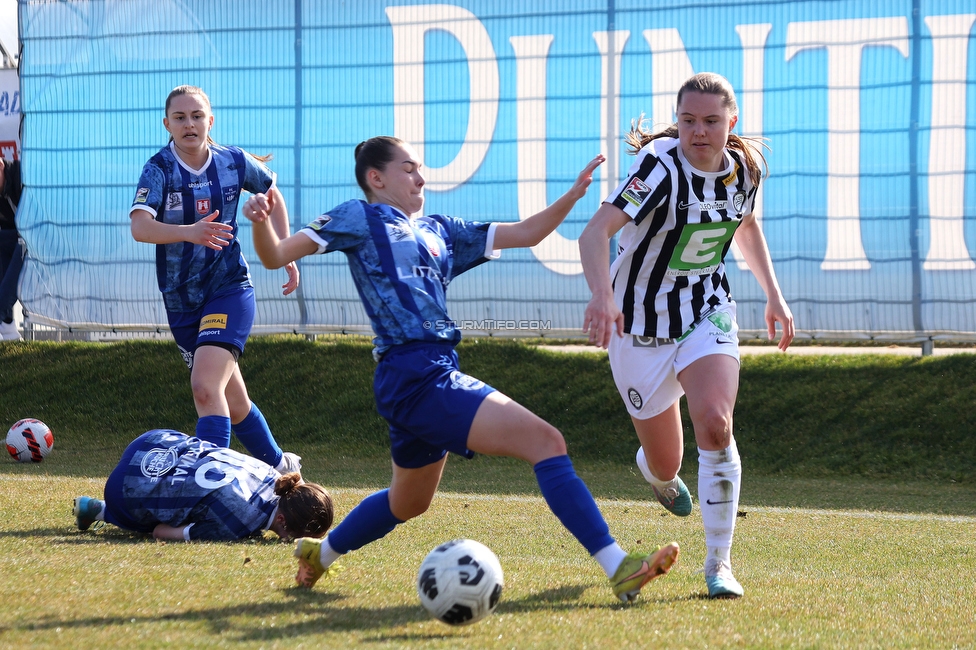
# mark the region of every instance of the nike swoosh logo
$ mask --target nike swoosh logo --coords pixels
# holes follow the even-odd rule
[[[708,499],[706,499],[706,504],[711,505],[716,505],[721,504],[732,503],[732,500],[718,501],[714,501],[714,502]]]
[[[690,207],[694,205],[697,205],[697,201],[696,203],[689,203],[679,202],[677,205],[678,209],[682,210],[686,210]]]

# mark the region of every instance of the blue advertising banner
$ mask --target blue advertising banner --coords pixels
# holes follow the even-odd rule
[[[736,133],[766,139],[769,171],[756,206],[779,280],[803,337],[919,339],[976,339],[976,9],[969,0],[669,1],[599,0],[461,0],[449,3],[359,0],[347,3],[295,0],[93,0],[56,3],[20,0],[23,155],[26,187],[19,223],[31,251],[21,293],[26,308],[44,322],[74,327],[165,328],[166,318],[154,279],[154,250],[131,239],[128,215],[143,163],[167,142],[162,104],[172,87],[188,83],[206,89],[215,112],[214,139],[271,155],[295,230],[344,200],[362,197],[353,175],[353,148],[367,137],[389,133],[411,142],[425,163],[427,211],[487,222],[524,220],[563,193],[595,153],[608,155],[588,193],[556,232],[533,249],[511,251],[452,282],[449,293],[453,318],[472,333],[554,335],[579,332],[589,296],[575,240],[604,197],[626,177],[631,162],[622,137],[641,116],[661,128],[673,122],[677,89],[693,73],[712,70],[728,78],[736,90],[740,112]],[[259,307],[256,331],[367,331],[368,324],[341,254],[303,259],[301,289],[290,297],[280,295],[285,272],[260,269],[247,221],[241,217],[240,239],[254,276]],[[734,245],[725,261],[743,332],[764,333],[764,295]]]

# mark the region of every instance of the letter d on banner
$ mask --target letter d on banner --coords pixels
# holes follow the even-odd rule
[[[386,12],[393,29],[394,89],[394,126],[396,136],[412,144],[424,160],[425,132],[425,90],[424,85],[425,33],[435,30],[444,31],[456,38],[464,50],[467,59],[470,79],[470,112],[464,141],[454,159],[445,166],[436,168],[425,165],[427,185],[431,191],[448,191],[466,182],[477,170],[483,161],[491,142],[497,118],[500,82],[495,52],[486,29],[477,17],[465,9],[450,5],[433,4],[427,5],[387,7]]]

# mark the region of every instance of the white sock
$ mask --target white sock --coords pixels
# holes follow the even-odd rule
[[[323,567],[327,568],[337,560],[342,554],[339,553],[332,549],[329,543],[328,535],[320,546],[320,561]]]
[[[667,480],[662,480],[653,475],[648,465],[643,447],[640,447],[637,453],[636,460],[636,464],[647,482],[658,488],[658,490],[662,491],[670,487],[676,487],[676,481],[677,477]]]
[[[95,521],[105,521],[106,506],[104,501],[101,502],[101,507],[98,513],[95,517]]]
[[[727,448],[719,451],[706,451],[699,448],[699,506],[701,511],[707,549],[706,566],[712,558],[730,562],[730,553],[737,514],[741,481],[741,462],[734,437]]]
[[[616,542],[615,542],[598,551],[593,556],[601,566],[608,578],[612,578],[627,554]]]

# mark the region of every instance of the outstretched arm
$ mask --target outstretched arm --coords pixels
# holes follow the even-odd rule
[[[760,226],[754,214],[750,213],[744,217],[737,229],[734,238],[750,269],[762,288],[767,298],[765,314],[769,340],[773,340],[775,336],[776,323],[779,323],[783,331],[778,347],[785,351],[793,340],[795,333],[793,316],[783,296],[777,281],[766,242]]]
[[[577,201],[584,196],[592,180],[592,172],[605,161],[605,157],[600,153],[582,171],[571,188],[554,202],[541,211],[524,220],[513,223],[499,223],[495,229],[494,248],[499,249],[526,247],[537,245],[560,225]]]
[[[275,206],[273,200],[269,201],[269,196],[262,194],[256,194],[247,199],[242,213],[254,224],[252,228],[255,250],[265,268],[276,269],[288,265],[305,256],[317,252],[318,245],[307,236],[298,233],[282,238],[274,224],[273,210]]]

